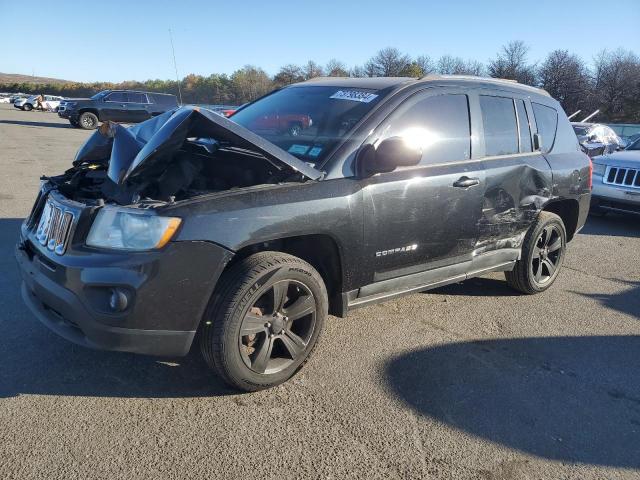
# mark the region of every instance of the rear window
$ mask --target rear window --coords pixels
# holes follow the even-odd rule
[[[485,151],[487,156],[494,156],[515,154],[519,152],[519,137],[513,98],[480,95],[480,105],[483,119],[485,143]]]
[[[538,128],[538,132],[541,136],[541,146],[543,151],[547,152],[551,150],[555,141],[558,119],[557,111],[553,108],[547,106],[532,102],[533,110]]]
[[[174,95],[156,94],[148,94],[150,101],[159,105],[166,106],[177,106],[177,99]]]
[[[129,92],[128,95],[129,102],[136,103],[147,103],[147,100],[146,95],[143,94],[138,92]]]

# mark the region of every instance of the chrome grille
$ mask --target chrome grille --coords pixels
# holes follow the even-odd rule
[[[607,184],[629,187],[636,188],[640,188],[640,169],[618,167],[608,166],[602,181]]]
[[[39,243],[59,255],[64,254],[70,239],[71,228],[73,224],[74,216],[72,212],[66,210],[49,199],[45,203],[36,232],[36,238]]]

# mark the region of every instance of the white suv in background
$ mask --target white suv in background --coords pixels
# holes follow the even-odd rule
[[[38,95],[33,95],[27,98],[16,100],[14,103],[14,107],[20,109],[24,111],[30,111],[37,107],[37,100]],[[60,103],[64,98],[60,96],[44,95],[43,107],[47,110],[52,111],[56,111]]]

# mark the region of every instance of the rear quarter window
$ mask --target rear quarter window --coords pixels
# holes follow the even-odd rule
[[[538,132],[541,136],[541,147],[544,152],[549,152],[553,147],[555,141],[558,121],[558,113],[554,108],[544,105],[532,102],[532,106],[538,129]]]
[[[172,95],[148,94],[150,101],[159,105],[166,106],[177,106],[177,98]]]

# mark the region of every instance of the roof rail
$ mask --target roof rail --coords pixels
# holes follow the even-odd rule
[[[487,83],[515,85],[521,88],[537,92],[549,96],[551,95],[543,89],[524,84],[512,79],[505,79],[490,77],[484,77],[468,75],[449,75],[429,74],[418,79],[421,80],[455,80],[478,81]]]

